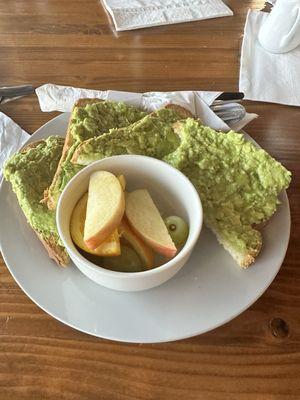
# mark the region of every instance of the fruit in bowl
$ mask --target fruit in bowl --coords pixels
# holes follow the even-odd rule
[[[119,225],[123,216],[125,208],[125,201],[123,189],[118,179],[112,173],[105,171],[97,171],[90,175],[86,213],[84,228],[84,241],[88,248],[93,250],[99,247],[113,232]]]
[[[171,237],[161,216],[148,191],[144,189],[140,189],[127,194],[126,199],[126,205],[125,210],[126,216],[134,231],[152,248],[158,253],[170,258],[174,257],[177,253],[177,249]]]
[[[185,240],[176,247],[168,230],[169,226],[164,221],[148,190],[140,189],[125,193],[126,181],[124,175],[117,177],[109,171],[95,171],[90,176],[88,190],[79,200],[73,210],[70,222],[70,231],[72,239],[82,255],[95,264],[108,269],[121,272],[138,272],[154,268],[163,262],[155,254],[163,256],[167,259],[173,258],[184,244]],[[183,221],[186,226],[188,225],[179,217],[171,217]]]
[[[76,267],[89,278],[95,282],[112,289],[126,291],[140,291],[158,286],[172,277],[184,266],[192,252],[201,231],[203,216],[199,195],[192,184],[181,172],[161,161],[153,158],[135,155],[120,155],[97,161],[81,170],[67,185],[59,199],[56,215],[57,225],[60,237]],[[92,249],[89,243],[85,242],[84,231],[89,204],[94,204],[88,201],[90,181],[90,177],[99,171],[110,172],[118,182],[118,193],[122,187],[125,203],[124,211],[119,225],[115,229],[115,223],[106,229],[105,224],[101,225],[102,232],[106,230],[96,248]],[[163,220],[169,215],[177,215],[183,218],[188,225],[189,230],[186,242],[179,246],[175,244]],[[109,202],[102,202],[111,212],[116,209],[116,199]],[[143,218],[135,216],[130,207],[132,200],[139,205],[136,209]],[[74,226],[78,228],[75,231],[80,233],[80,242],[74,237]],[[85,205],[79,214],[78,210],[84,202],[81,198],[85,198]],[[147,202],[140,201],[140,192]],[[120,199],[123,195],[110,198]],[[117,231],[117,237],[112,236]],[[111,221],[110,217],[105,221]],[[96,221],[98,228],[100,223]],[[109,248],[110,254],[106,253]]]

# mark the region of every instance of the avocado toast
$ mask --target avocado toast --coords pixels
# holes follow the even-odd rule
[[[121,102],[107,101],[102,101],[99,99],[80,99],[75,104],[71,113],[67,131],[65,143],[63,148],[62,155],[52,182],[45,191],[43,201],[47,204],[48,208],[54,210],[56,206],[59,197],[62,191],[68,182],[82,167],[78,165],[74,165],[70,161],[77,147],[84,141],[102,134],[112,128],[118,128],[127,126],[140,119],[147,114],[134,107]]]
[[[289,186],[291,178],[291,173],[265,151],[257,147],[252,143],[244,139],[243,135],[232,131],[227,133],[217,132],[210,128],[202,125],[199,121],[192,119],[187,119],[174,124],[174,129],[181,138],[181,144],[174,152],[165,157],[165,161],[182,171],[192,182],[200,194],[203,206],[205,224],[215,233],[218,240],[237,262],[241,267],[246,268],[254,261],[262,246],[262,236],[259,230],[254,227],[268,220],[274,214],[279,203],[278,194]]]
[[[56,226],[55,217],[55,212],[48,209],[46,205],[40,203],[44,190],[48,187],[52,180],[61,156],[64,143],[64,139],[57,136],[51,136],[46,139],[29,144],[21,150],[13,155],[6,163],[3,170],[5,179],[10,182],[28,222],[39,238],[47,250],[50,257],[54,259],[59,265],[66,266],[69,261],[68,255],[59,238]]]
[[[112,155],[131,154],[140,154],[161,159],[166,155],[173,151],[179,146],[180,142],[179,136],[173,130],[172,126],[176,121],[193,116],[190,112],[180,106],[170,104],[146,116],[128,127],[117,129],[112,129],[108,132],[98,137],[95,137],[84,142],[76,149],[71,160],[74,164],[86,165],[92,162]]]
[[[86,165],[96,160],[114,155],[125,154],[140,154],[162,159],[181,171],[193,182],[201,197],[206,225],[214,232],[218,240],[237,262],[244,269],[254,262],[262,246],[262,235],[254,226],[269,219],[274,213],[279,202],[277,197],[280,192],[289,186],[291,175],[286,169],[263,150],[258,148],[250,142],[244,139],[243,135],[233,132],[226,133],[218,132],[208,127],[203,126],[200,121],[190,118],[178,122],[179,118],[187,118],[190,114],[178,106],[170,106],[153,113],[127,128],[114,129],[98,138],[94,138],[82,143],[77,149],[71,161],[78,164]]]

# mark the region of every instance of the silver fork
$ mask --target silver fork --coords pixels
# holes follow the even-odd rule
[[[230,126],[235,124],[243,119],[246,115],[246,111],[244,107],[236,102],[228,101],[223,101],[225,102],[220,101],[220,103],[218,102],[219,103],[214,102],[211,106],[210,108],[225,122]]]
[[[246,110],[239,102],[244,98],[244,94],[241,92],[224,92],[214,101],[210,108],[225,122],[230,126],[232,126],[243,119],[246,115]]]

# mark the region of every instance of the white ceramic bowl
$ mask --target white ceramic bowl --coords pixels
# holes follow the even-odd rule
[[[186,263],[198,239],[202,227],[203,219],[202,205],[197,192],[191,182],[179,171],[165,163],[153,158],[136,155],[120,155],[97,161],[86,167],[70,180],[61,195],[57,207],[56,219],[59,234],[74,264],[88,277],[97,283],[112,289],[124,291],[139,291],[155,287],[165,282],[174,276]],[[78,200],[88,190],[89,178],[91,173],[100,170],[106,170],[117,175],[124,174],[127,183],[126,187],[127,191],[143,188],[147,189],[161,212],[165,215],[179,215],[189,224],[189,236],[184,246],[173,259],[154,269],[140,272],[130,273],[116,272],[99,267],[86,259],[79,253],[72,241],[69,228],[71,214]]]

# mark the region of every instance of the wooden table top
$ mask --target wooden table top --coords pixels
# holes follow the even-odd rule
[[[0,268],[0,399],[114,399],[118,400],[141,399],[239,399],[300,399],[300,210],[300,167],[299,163],[300,139],[300,108],[262,103],[246,102],[247,109],[261,116],[247,127],[247,131],[267,150],[293,172],[294,177],[289,192],[292,217],[292,227],[290,245],[283,265],[277,277],[262,297],[244,313],[224,326],[204,335],[172,343],[149,345],[124,344],[98,339],[76,331],[53,319],[35,305],[19,288],[2,261]],[[227,0],[228,4],[234,12],[234,16],[224,18],[115,34],[98,0],[0,0],[0,69],[1,85],[31,83],[37,86],[47,82],[90,88],[138,91],[193,89],[235,91],[238,87],[239,54],[247,9],[251,6],[256,6],[263,1]],[[30,96],[2,106],[2,110],[30,133],[56,114],[40,112],[36,96]]]

